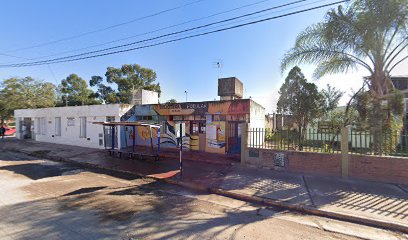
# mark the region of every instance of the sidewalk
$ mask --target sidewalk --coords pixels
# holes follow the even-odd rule
[[[146,160],[129,160],[110,157],[105,151],[80,147],[11,139],[7,140],[0,143],[0,149],[18,151],[37,156],[57,160],[69,161],[95,167],[128,172],[141,175],[148,175],[158,178],[168,177],[182,184],[192,184],[203,189],[215,189],[228,195],[237,195],[242,198],[271,200],[271,202],[284,204],[303,208],[348,216],[352,219],[357,218],[377,221],[381,223],[398,225],[406,234],[408,230],[408,186],[364,181],[348,180],[327,177],[309,176],[285,173],[262,169],[246,168],[239,165],[210,164],[194,161],[183,161],[183,177],[180,181],[177,170],[179,166],[178,158],[164,158],[157,162]]]

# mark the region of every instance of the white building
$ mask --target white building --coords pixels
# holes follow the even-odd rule
[[[20,139],[33,139],[37,141],[97,148],[104,148],[105,144],[104,139],[103,129],[101,125],[93,124],[93,122],[103,122],[120,121],[120,117],[130,109],[132,105],[122,104],[109,104],[105,105],[94,105],[78,106],[58,107],[34,109],[25,109],[15,110],[16,126],[16,137]],[[120,137],[120,131],[117,137]]]
[[[95,148],[104,148],[105,144],[108,147],[111,143],[111,139],[106,138],[105,142],[102,125],[92,124],[95,122],[120,122],[120,118],[133,107],[133,105],[123,104],[104,104],[102,105],[70,106],[64,107],[57,107],[34,109],[23,109],[15,110],[14,114],[16,121],[16,137],[19,139],[33,139],[37,141],[80,146]],[[132,102],[138,104],[158,104],[158,93],[140,89],[134,92]],[[120,130],[115,135],[120,140]],[[106,136],[111,133],[105,133]]]

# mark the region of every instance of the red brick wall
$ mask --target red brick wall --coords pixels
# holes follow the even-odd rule
[[[288,151],[260,150],[261,153],[259,158],[252,158],[252,164],[273,169],[286,171],[316,175],[341,177],[341,154],[331,154],[304,152]],[[349,176],[350,178],[392,183],[408,184],[408,158],[388,157],[365,156],[357,155],[349,155]],[[275,153],[284,153],[286,156],[286,166],[282,168],[274,166],[274,161]]]
[[[363,156],[357,155],[349,155],[349,176],[353,178],[369,180],[385,182],[391,182],[395,183],[408,184],[408,158],[386,157]]]
[[[312,174],[327,176],[341,176],[341,154],[333,154],[313,153],[307,152],[285,151],[266,150],[262,150],[260,165],[266,167],[275,169],[279,169],[274,166],[274,159],[275,153],[284,153],[286,156],[286,164],[285,168],[278,168],[281,170],[285,170],[293,172]]]
[[[287,170],[294,172],[322,175],[329,176],[341,176],[341,154],[327,154],[319,153],[297,152],[290,152],[288,155]]]

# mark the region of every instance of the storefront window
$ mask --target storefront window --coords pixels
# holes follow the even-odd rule
[[[199,124],[197,123],[192,123],[191,127],[192,129],[191,130],[193,135],[200,133],[199,132]]]
[[[194,115],[185,115],[184,117],[183,115],[183,120],[190,121],[194,120]]]
[[[205,122],[206,118],[205,115],[195,115],[194,118],[194,120],[204,120]]]
[[[206,131],[206,123],[204,122],[199,124],[200,128],[199,132],[200,130],[200,133],[204,133],[205,135]]]

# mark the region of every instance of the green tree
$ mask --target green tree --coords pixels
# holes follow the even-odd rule
[[[328,84],[327,83],[327,88],[322,90],[321,92],[323,99],[323,109],[322,109],[325,115],[329,114],[333,111],[338,107],[339,100],[340,100],[344,93],[334,87],[333,87]]]
[[[165,103],[171,104],[174,103],[178,103],[176,102],[178,101],[173,98],[169,100]]]
[[[290,71],[279,91],[280,96],[277,105],[278,112],[285,115],[290,115],[297,126],[299,142],[299,148],[302,149],[302,145],[308,124],[322,115],[323,96],[319,92],[316,85],[307,81],[299,67],[295,66]]]
[[[159,96],[161,92],[159,83],[154,83],[157,77],[156,72],[151,69],[142,67],[137,64],[125,64],[120,68],[108,67],[105,75],[108,83],[113,83],[117,84],[117,95],[121,103],[131,103],[132,93],[133,90],[142,89],[159,92]]]
[[[386,101],[383,101],[379,107],[369,91],[363,91],[356,95],[355,101],[353,103],[354,108],[358,114],[358,120],[355,124],[355,129],[362,131],[368,131],[375,127],[373,119],[379,116],[378,111],[380,112],[382,126],[387,126],[382,129],[381,136],[377,143],[381,146],[381,152],[387,154],[394,152],[398,143],[398,139],[400,132],[395,130],[400,130],[403,126],[402,115],[404,110],[403,96],[399,90],[395,90],[387,96]]]
[[[47,83],[36,80],[30,77],[23,78],[12,78],[4,80],[0,88],[0,110],[1,124],[3,124],[5,119],[9,118],[14,115],[14,110],[18,109],[50,107],[55,106],[56,100],[55,87],[52,83]]]
[[[99,104],[99,102],[95,100],[95,95],[92,90],[88,88],[87,82],[76,74],[70,74],[67,78],[62,80],[60,85],[58,89],[61,95],[62,99],[65,104],[71,106]]]
[[[369,90],[377,110],[373,118],[374,126],[375,152],[381,153],[380,143],[383,126],[383,114],[381,110],[381,102],[393,93],[394,87],[390,77],[394,69],[408,58],[407,50],[408,46],[408,0],[354,0],[345,7],[340,6],[328,12],[324,21],[310,26],[297,36],[295,45],[284,57],[281,64],[282,71],[294,64],[305,63],[318,65],[313,75],[318,78],[330,73],[344,73],[359,67],[367,70],[370,75],[367,79]]]
[[[119,103],[120,101],[119,96],[118,98],[118,93],[109,86],[108,86],[103,83],[103,78],[100,76],[92,76],[90,81],[89,83],[91,87],[97,87],[97,91],[94,93],[94,97],[98,99],[102,102],[108,104]]]

